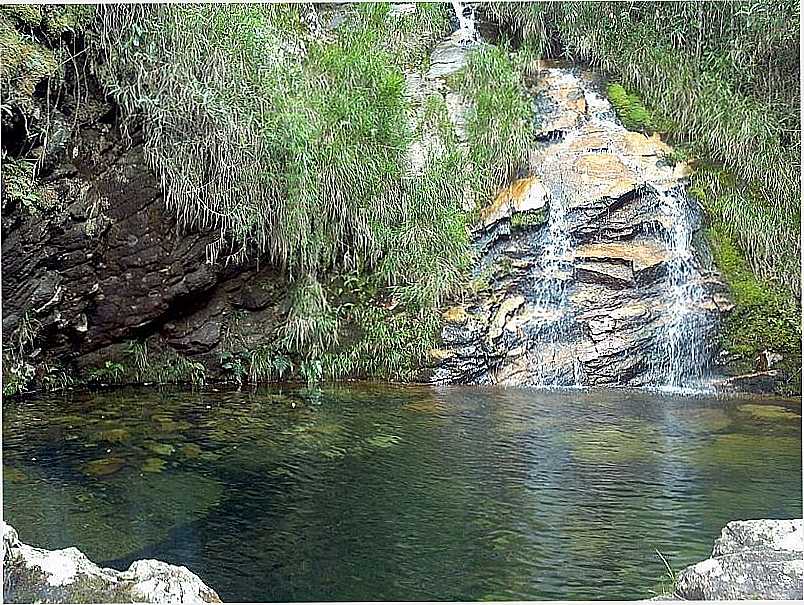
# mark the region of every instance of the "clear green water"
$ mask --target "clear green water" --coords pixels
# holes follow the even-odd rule
[[[4,406],[4,515],[27,543],[49,548],[77,546],[98,563],[123,568],[136,558],[152,557],[188,566],[229,601],[559,599],[633,599],[651,596],[662,589],[664,567],[655,550],[663,552],[675,570],[706,557],[721,527],[733,519],[801,517],[801,410],[797,403],[672,397],[649,393],[461,388],[401,388],[358,386],[327,388],[317,391],[267,389],[249,393],[134,390],[37,398]]]

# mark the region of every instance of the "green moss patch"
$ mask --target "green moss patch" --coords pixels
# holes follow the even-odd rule
[[[778,391],[784,395],[800,393],[801,367],[801,309],[798,302],[786,288],[778,284],[758,279],[751,270],[746,259],[730,237],[713,225],[706,230],[715,264],[722,273],[730,289],[735,305],[725,320],[721,336],[721,346],[736,358],[735,369],[741,372],[750,372],[754,370],[756,357],[765,349],[784,356],[778,368],[782,371],[782,382]]]
[[[606,94],[620,120],[627,129],[636,131],[655,132],[663,132],[669,129],[669,124],[645,106],[641,98],[635,94],[628,92],[620,83],[611,83],[606,86]]]
[[[535,211],[517,212],[512,215],[511,220],[511,227],[515,230],[539,226],[543,224],[547,221],[548,212],[544,209]]]

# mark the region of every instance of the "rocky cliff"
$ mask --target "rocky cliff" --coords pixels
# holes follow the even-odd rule
[[[469,194],[462,207],[474,220],[473,237],[479,259],[472,271],[476,294],[444,311],[440,346],[431,352],[432,362],[420,375],[422,380],[444,383],[547,385],[692,385],[705,379],[704,369],[717,352],[717,323],[732,305],[701,235],[702,211],[685,192],[687,170],[660,139],[624,129],[601,94],[597,77],[581,69],[538,63],[527,76],[535,130],[528,169],[493,198],[476,206]],[[245,262],[208,264],[206,251],[217,235],[180,226],[164,204],[162,183],[146,166],[140,132],[135,124],[128,139],[119,133],[120,110],[98,81],[95,66],[85,61],[61,76],[37,72],[23,102],[13,98],[3,118],[3,169],[2,274],[5,392],[21,391],[32,381],[48,389],[78,382],[188,382],[276,378],[271,367],[278,328],[288,313],[288,285],[283,273],[258,255]],[[406,89],[415,106],[432,94],[441,95],[460,145],[466,145],[466,121],[472,107],[449,80],[465,66],[467,53],[479,43],[458,30],[433,50],[426,73],[407,73]],[[412,172],[438,139],[424,133],[409,151]],[[14,179],[28,158],[39,158],[37,182]],[[775,385],[759,374],[760,391]],[[417,9],[412,5],[399,5],[394,14]]]
[[[610,105],[600,94],[593,75],[576,68],[553,66],[538,70],[534,90],[538,141],[532,150],[529,174],[498,194],[492,204],[482,209],[474,238],[482,256],[474,275],[486,282],[481,296],[467,304],[453,307],[445,312],[444,348],[436,354],[442,360],[432,375],[435,381],[486,384],[555,385],[687,385],[701,380],[715,343],[715,332],[719,316],[730,309],[727,291],[710,259],[705,242],[700,236],[701,210],[684,192],[686,166],[672,162],[672,150],[658,138],[626,130],[616,119]]]
[[[212,234],[178,231],[175,218],[165,210],[159,182],[146,167],[136,135],[132,143],[124,145],[110,122],[115,110],[98,95],[93,113],[85,112],[81,124],[50,157],[54,167],[45,173],[38,195],[49,200],[47,209],[33,211],[17,203],[4,206],[2,256],[3,328],[6,341],[25,349],[15,370],[21,375],[38,372],[40,380],[59,382],[75,368],[87,372],[128,357],[127,342],[151,340],[151,359],[167,357],[166,365],[173,365],[175,353],[203,360],[222,340],[235,321],[243,339],[255,334],[262,341],[270,334],[271,318],[282,295],[283,280],[270,267],[257,269],[257,262],[237,268],[206,264],[206,247],[213,239]],[[237,311],[250,312],[247,319],[237,317]],[[111,382],[112,375],[98,377]]]

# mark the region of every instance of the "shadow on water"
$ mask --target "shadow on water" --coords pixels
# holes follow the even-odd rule
[[[273,388],[244,393],[131,390],[33,399],[5,405],[4,414],[4,501],[6,516],[25,541],[48,549],[76,545],[95,561],[121,569],[137,558],[156,558],[190,567],[227,600],[249,601],[561,599],[636,599],[659,592],[665,567],[654,551],[659,549],[676,569],[706,557],[720,528],[732,519],[801,516],[801,418],[799,405],[778,400],[716,399],[641,392],[351,385],[317,389]]]

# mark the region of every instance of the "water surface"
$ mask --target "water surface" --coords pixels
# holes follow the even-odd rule
[[[137,558],[156,558],[190,567],[227,601],[636,599],[653,596],[668,584],[659,550],[676,570],[707,557],[722,526],[732,519],[801,517],[801,407],[794,402],[740,399],[719,400],[624,391],[534,391],[525,389],[393,387],[359,386],[316,389],[274,388],[248,392],[190,392],[137,389],[43,397],[6,404],[3,411],[4,514],[25,542],[50,549],[76,545],[98,564],[123,568]]]

